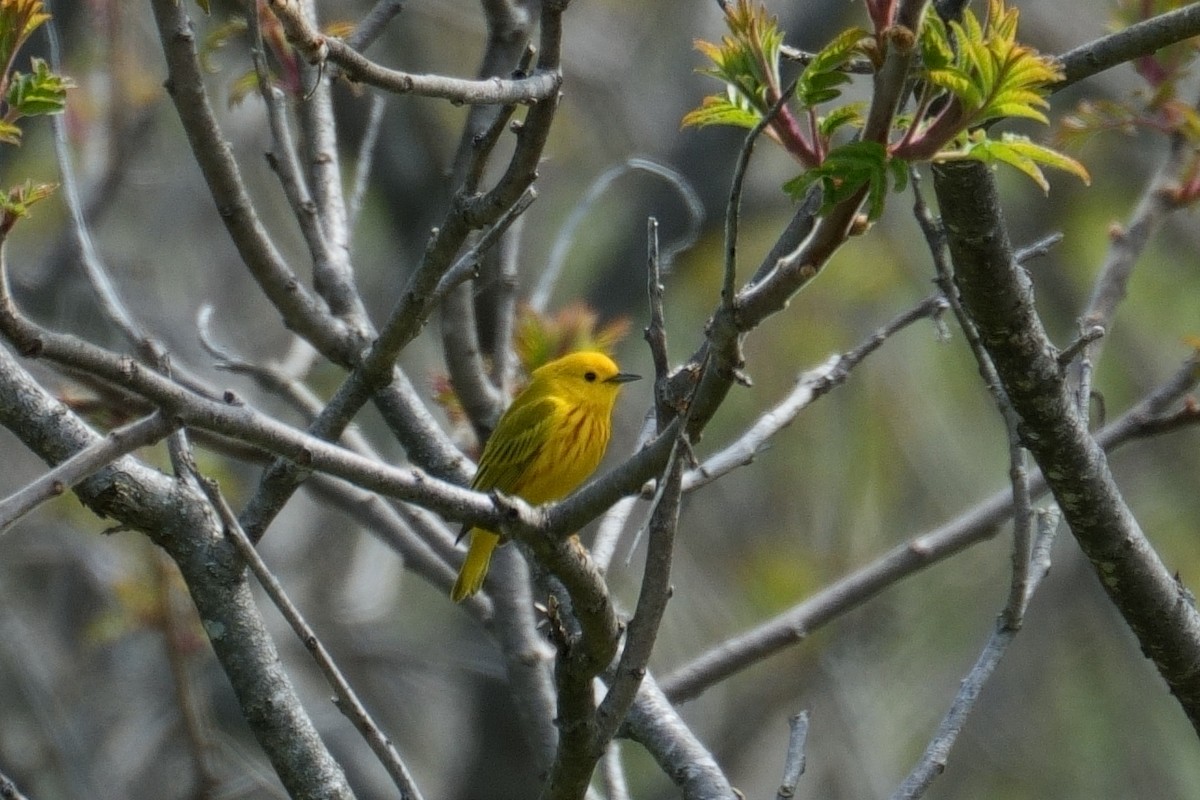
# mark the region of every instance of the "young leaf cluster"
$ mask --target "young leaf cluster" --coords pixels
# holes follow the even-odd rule
[[[18,54],[31,35],[51,18],[45,11],[42,0],[0,0],[0,136],[0,144],[20,145],[23,131],[17,123],[21,118],[62,113],[65,109],[66,91],[74,85],[68,77],[54,73],[43,59],[32,57],[30,73],[23,73],[14,69]],[[6,234],[16,222],[27,214],[29,206],[49,195],[54,187],[28,183],[0,193],[0,234]]]
[[[921,59],[913,75],[919,88],[913,111],[896,117],[886,142],[860,141],[865,120],[861,104],[838,102],[851,79],[849,65],[867,63],[879,68],[895,38],[874,14],[875,33],[855,27],[836,36],[820,51],[810,56],[795,83],[794,95],[771,119],[765,132],[797,158],[806,171],[783,187],[795,197],[817,181],[825,188],[825,207],[865,193],[871,218],[881,213],[889,185],[902,189],[908,165],[924,161],[968,158],[1013,166],[1047,190],[1043,167],[1067,170],[1087,182],[1088,174],[1079,161],[1011,133],[993,139],[984,126],[1003,119],[1022,118],[1046,123],[1048,87],[1063,78],[1058,62],[1017,41],[1018,11],[1001,0],[989,0],[986,19],[981,21],[969,8],[960,21],[945,22],[932,12],[925,15],[916,39]],[[705,98],[700,107],[684,117],[683,125],[725,124],[751,128],[760,123],[781,97],[779,57],[784,37],[763,6],[742,0],[725,6],[728,32],[719,45],[699,41],[696,46],[714,65],[703,72],[725,82],[726,93]]]
[[[1075,109],[1060,120],[1055,138],[1056,143],[1066,148],[1079,148],[1096,135],[1116,131],[1129,135],[1141,130],[1179,137],[1192,146],[1192,156],[1181,172],[1179,184],[1173,192],[1173,201],[1178,205],[1190,205],[1200,201],[1200,115],[1193,101],[1180,96],[1180,88],[1200,50],[1200,40],[1190,39],[1133,60],[1132,65],[1145,84],[1145,88],[1128,98],[1117,100],[1106,99],[1081,101]],[[1186,4],[1180,0],[1124,0],[1118,4],[1117,26],[1125,27],[1177,9]]]
[[[1071,172],[1086,182],[1090,179],[1084,167],[1072,158],[1012,133],[993,140],[983,124],[1009,118],[1025,118],[1046,124],[1047,88],[1062,79],[1061,67],[1055,59],[1040,54],[1017,40],[1019,10],[1005,6],[1004,0],[989,0],[987,19],[982,24],[969,8],[964,12],[962,22],[945,23],[935,15],[928,15],[919,38],[924,67],[920,108],[929,109],[935,99],[944,102],[937,114],[918,114],[914,125],[892,154],[901,157],[929,157],[936,161],[968,158],[1015,167],[1048,192],[1049,185],[1040,168],[1049,167]]]
[[[781,77],[780,60],[784,36],[775,18],[761,5],[753,5],[751,0],[738,0],[723,6],[730,35],[723,37],[720,45],[698,40],[695,47],[710,60],[712,67],[700,71],[725,83],[725,93],[704,98],[700,107],[685,115],[682,125],[700,127],[717,124],[753,128],[773,111],[783,98],[784,89]],[[843,85],[851,80],[844,69],[848,62],[861,55],[869,35],[864,29],[854,28],[842,33],[811,58],[796,80],[791,103],[777,107],[765,132],[806,167],[815,167],[824,160],[835,132],[840,128],[861,126],[860,106],[854,103],[839,107],[825,117],[820,116],[818,107],[840,99]]]

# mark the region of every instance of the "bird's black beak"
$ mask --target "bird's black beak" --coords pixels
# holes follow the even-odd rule
[[[640,375],[628,373],[618,373],[610,378],[604,382],[623,384],[641,379]]]

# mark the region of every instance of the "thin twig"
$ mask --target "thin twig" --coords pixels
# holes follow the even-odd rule
[[[670,578],[674,538],[677,530],[682,494],[682,476],[689,449],[681,433],[677,452],[671,457],[668,471],[662,482],[663,490],[651,513],[645,566],[635,612],[627,626],[624,647],[605,696],[596,713],[595,747],[605,745],[616,732],[632,704],[647,668],[662,618],[671,595]]]
[[[156,548],[151,551],[147,544],[148,558],[154,563],[160,626],[178,708],[195,775],[194,797],[199,798],[215,797],[221,782],[213,757],[214,742],[208,721],[204,718],[196,693],[186,640],[191,632],[189,626],[196,623],[194,607],[186,600],[178,597],[175,585],[179,575],[178,569],[166,553]]]
[[[1,772],[0,774],[0,799],[5,800],[30,800],[25,795],[21,793],[14,782]]]
[[[274,245],[256,212],[228,143],[221,132],[210,102],[198,57],[195,33],[184,4],[169,0],[152,0],[152,7],[168,69],[167,88],[189,140],[194,155],[225,226],[243,261],[266,296],[282,315],[288,328],[309,340],[316,348],[336,363],[347,365],[354,362],[362,343],[349,334],[344,324],[329,314],[324,302],[308,292]]]
[[[891,796],[891,800],[915,800],[923,795],[935,778],[943,772],[950,752],[960,733],[982,690],[1018,632],[1009,622],[1009,609],[1006,607],[975,664],[961,683],[959,691],[920,760],[902,784]],[[1022,599],[1022,607],[1017,610],[1018,616],[1023,614],[1025,606],[1050,567],[1050,551],[1061,518],[1057,511],[1043,511],[1038,514],[1036,539],[1031,552],[1027,592]]]
[[[932,172],[955,269],[955,282],[1022,425],[1022,440],[1043,471],[1075,539],[1099,575],[1106,592],[1166,682],[1195,729],[1200,732],[1200,675],[1194,667],[1200,660],[1200,614],[1192,604],[1181,601],[1181,586],[1143,531],[1114,478],[1104,454],[1077,408],[1077,396],[1064,378],[1034,302],[1030,276],[1014,262],[993,173],[980,163],[933,164]]]
[[[1113,67],[1153,53],[1172,44],[1200,35],[1200,4],[1190,3],[1182,8],[1143,21],[1073,49],[1059,57],[1064,73],[1064,79],[1051,88],[1057,92],[1081,80]]]
[[[948,306],[945,299],[940,293],[927,298],[881,327],[855,348],[843,354],[832,356],[822,364],[801,374],[794,388],[784,399],[761,415],[750,428],[733,442],[707,458],[700,466],[688,472],[684,479],[684,492],[691,492],[754,460],[773,436],[793,422],[799,413],[813,402],[847,380],[851,371],[895,334],[921,319],[939,317]]]
[[[422,796],[395,747],[374,721],[342,674],[330,655],[255,549],[214,481],[203,476],[195,475],[220,517],[226,533],[245,562],[305,647],[335,693],[335,704],[363,736],[406,800],[420,800]]]
[[[351,234],[356,227],[363,206],[371,175],[377,143],[381,132],[386,103],[382,95],[372,94],[362,139],[359,145],[350,194],[347,203],[347,226]]]
[[[592,557],[602,575],[607,573],[621,535],[639,499],[635,494],[620,499],[605,512],[598,526],[591,548]],[[648,411],[645,417],[632,453],[636,454],[652,439],[657,428],[653,411]],[[628,557],[632,558],[632,548]]]
[[[627,782],[621,758],[620,741],[614,740],[609,742],[604,755],[600,763],[600,774],[606,800],[632,800],[632,796]]]
[[[101,441],[80,451],[70,458],[0,502],[0,532],[7,530],[12,524],[43,503],[61,495],[103,467],[122,456],[158,441],[180,427],[180,423],[161,413],[154,413],[145,418],[113,431]]]
[[[267,65],[262,35],[257,12],[248,15],[252,60],[260,95],[263,100],[273,144],[272,149],[266,153],[268,164],[276,175],[313,260],[317,275],[325,270],[332,257],[330,244],[318,217],[317,210],[302,170],[282,99],[282,91],[276,87]]]
[[[350,256],[350,230],[340,162],[341,157],[333,106],[331,82],[322,80],[322,63],[315,70],[306,65],[299,71],[304,86],[311,80],[312,88],[296,110],[301,137],[302,161],[306,169],[317,219],[329,244],[329,259],[313,263],[313,287],[327,303],[332,313],[365,339],[369,339],[374,332],[358,289]],[[318,24],[316,0],[299,0],[303,16],[313,25]]]
[[[781,784],[777,792],[777,800],[788,800],[795,797],[797,785],[806,768],[806,756],[805,749],[809,726],[809,712],[806,710],[789,717],[789,741]]]
[[[735,296],[736,266],[736,256],[741,196],[745,177],[757,139],[771,124],[783,108],[790,101],[798,82],[796,78],[781,93],[779,98],[755,125],[744,138],[734,168],[729,196],[725,206],[726,210],[724,229],[724,265],[721,295],[721,303],[732,310]]]
[[[557,70],[538,70],[528,77],[516,79],[465,80],[438,75],[414,74],[386,68],[368,59],[346,42],[320,33],[303,15],[299,0],[271,0],[270,6],[282,24],[288,40],[310,63],[317,64],[327,60],[337,65],[348,79],[399,94],[410,94],[444,99],[463,104],[506,104],[535,103],[553,99],[560,89],[562,80]]]
[[[678,667],[660,680],[662,689],[674,703],[691,700],[712,686],[782,650],[804,641],[812,632],[866,602],[903,579],[993,536],[1012,515],[1012,491],[1008,489],[997,492],[944,525],[906,541],[867,565],[826,586],[797,605],[747,631],[730,638]],[[1189,359],[1173,376],[1151,392],[1118,419],[1095,435],[1099,444],[1110,451],[1130,441],[1156,434],[1164,415],[1175,418],[1169,407],[1194,388],[1200,377],[1196,359]],[[1038,497],[1048,489],[1042,474],[1035,471],[1029,478],[1031,496]],[[1200,413],[1190,414],[1190,424],[1200,423]]]
[[[386,27],[403,9],[403,4],[398,0],[378,0],[371,10],[361,19],[346,39],[347,45],[361,52],[367,49],[383,31]]]
[[[650,216],[647,220],[647,291],[649,303],[649,322],[644,331],[644,338],[648,345],[654,367],[654,408],[657,430],[661,430],[679,410],[667,408],[665,393],[670,366],[667,345],[664,304],[664,288],[662,281],[657,219]]]
[[[910,172],[914,201],[913,212],[924,234],[936,272],[936,282],[944,294],[975,359],[978,371],[992,397],[1004,425],[1009,456],[1009,474],[1013,497],[1013,542],[1011,554],[1011,576],[1009,598],[1004,614],[1005,624],[1014,629],[1020,628],[1023,603],[1029,579],[1028,574],[1034,517],[1028,481],[1027,461],[1020,434],[1020,419],[1011,403],[988,353],[981,341],[975,325],[963,307],[948,256],[945,231],[925,202],[921,191],[919,174],[914,167]]]
[[[1170,188],[1176,185],[1182,171],[1195,155],[1185,136],[1175,134],[1172,138],[1167,158],[1146,185],[1134,210],[1125,224],[1110,240],[1109,251],[1094,283],[1087,307],[1079,321],[1081,333],[1078,341],[1082,341],[1098,328],[1102,334],[1111,331],[1118,308],[1126,297],[1128,285],[1138,261],[1154,235],[1177,206],[1170,200]],[[1103,352],[1104,341],[1097,339],[1085,342],[1078,362],[1071,374],[1075,384],[1076,404],[1082,416],[1089,415],[1094,369]],[[1060,365],[1064,354],[1060,354]]]

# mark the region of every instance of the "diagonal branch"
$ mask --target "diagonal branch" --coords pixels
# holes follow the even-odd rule
[[[60,495],[119,457],[160,440],[178,428],[180,424],[160,413],[155,414],[112,432],[104,439],[80,451],[42,476],[0,502],[0,533],[42,503]]]
[[[242,259],[267,297],[283,316],[285,325],[310,341],[315,347],[338,363],[350,364],[359,347],[347,334],[345,326],[331,315],[323,302],[307,291],[276,248],[256,212],[230,148],[218,125],[205,87],[197,53],[196,37],[184,4],[168,0],[153,0],[152,5],[168,69],[167,90],[174,103],[197,162],[203,174],[222,220]]]
[[[1053,86],[1053,91],[1059,91],[1081,80],[1139,57],[1150,55],[1162,48],[1185,40],[1200,34],[1200,4],[1190,3],[1184,7],[1132,25],[1127,28],[1075,48],[1059,57],[1064,71],[1064,79]]]
[[[280,663],[280,658],[258,609],[240,560],[221,534],[219,521],[197,489],[186,482],[174,480],[126,455],[83,481],[75,491],[83,502],[100,517],[110,517],[129,528],[144,532],[173,558],[184,578],[215,653],[230,682],[247,723],[291,796],[351,800],[354,796],[339,766],[322,742]],[[99,437],[67,408],[52,397],[15,361],[6,348],[0,347],[0,424],[15,433],[30,450],[49,464],[60,463],[99,441]]]
[[[1013,503],[1012,490],[1000,490],[956,519],[899,545],[873,562],[849,574],[781,614],[702,653],[661,679],[662,689],[675,704],[693,699],[720,681],[806,639],[814,631],[852,609],[858,607],[901,580],[993,536],[1004,522],[1011,518]],[[1194,358],[1139,403],[1096,435],[1098,440],[1108,451],[1139,437],[1155,435],[1161,431],[1162,421],[1178,417],[1167,410],[1200,381],[1200,364]],[[1030,495],[1037,498],[1047,490],[1046,480],[1036,471],[1029,476]],[[1190,424],[1200,423],[1200,416],[1189,413]]]
[[[1187,591],[1169,572],[1142,531],[1116,485],[1101,447],[1090,435],[1057,361],[1057,355],[1033,307],[1031,279],[1014,261],[991,171],[979,161],[934,165],[934,181],[945,222],[959,290],[1012,403],[1021,418],[1024,443],[1038,463],[1077,541],[1096,569],[1107,592],[1138,639],[1145,654],[1152,659],[1192,723],[1200,732],[1200,617]]]

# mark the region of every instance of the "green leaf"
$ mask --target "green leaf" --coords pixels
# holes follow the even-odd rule
[[[837,130],[845,126],[860,127],[863,123],[863,116],[862,112],[866,106],[865,102],[854,102],[832,109],[829,114],[819,119],[818,128],[820,134],[824,140],[828,141]]]
[[[27,180],[23,185],[12,188],[6,194],[0,195],[0,234],[7,234],[16,222],[28,215],[30,206],[42,200],[51,195],[58,186],[51,184],[35,184]]]
[[[837,98],[840,94],[838,87],[850,81],[849,77],[841,68],[854,56],[862,52],[864,41],[871,35],[863,28],[852,28],[839,34],[819,52],[814,55],[801,74],[797,83],[796,96],[802,107],[811,108]]]
[[[727,97],[711,96],[704,98],[701,106],[685,115],[680,123],[682,127],[694,126],[699,127],[710,125],[730,125],[738,127],[753,128],[762,118],[762,114],[745,102],[739,103]]]
[[[1032,179],[1045,193],[1049,193],[1049,186],[1041,167],[1048,167],[1069,172],[1077,176],[1086,184],[1090,184],[1090,175],[1080,162],[1050,148],[1034,143],[1026,137],[1007,133],[998,140],[988,138],[983,131],[977,131],[965,140],[959,149],[937,154],[936,161],[958,160],[969,158],[991,164],[1002,163],[1014,167]]]
[[[789,181],[783,187],[795,199],[801,198],[813,183],[820,182],[823,190],[823,213],[834,205],[854,197],[865,186],[867,190],[868,218],[874,220],[881,216],[889,183],[888,179],[889,173],[896,166],[889,166],[889,158],[885,146],[877,142],[855,141],[836,148],[829,152],[822,163]]]
[[[723,37],[719,45],[700,40],[695,41],[695,48],[709,58],[713,66],[700,72],[716,78],[735,88],[765,113],[771,103],[768,99],[780,93],[779,54],[784,36],[778,27],[775,17],[769,15],[764,5],[752,5],[751,0],[738,0],[723,6],[730,35]]]
[[[60,113],[65,109],[66,97],[66,90],[75,86],[70,79],[51,72],[49,66],[42,58],[31,59],[32,73],[26,74],[13,72],[6,100],[11,111],[23,116],[47,115]]]
[[[16,53],[35,30],[51,18],[44,10],[42,0],[0,0],[0,69],[7,69]]]
[[[0,119],[0,143],[16,145],[20,145],[22,136],[22,132],[20,128],[14,124]]]

